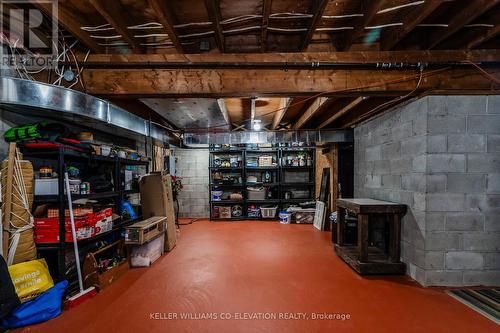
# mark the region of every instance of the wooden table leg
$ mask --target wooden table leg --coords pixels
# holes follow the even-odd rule
[[[368,260],[368,215],[364,214],[358,214],[358,245],[359,259],[357,259],[361,262],[367,262]]]
[[[340,246],[344,246],[345,234],[345,210],[342,208],[338,208],[337,211],[337,244]]]
[[[393,214],[390,219],[389,228],[390,226],[390,233],[389,238],[390,236],[389,258],[391,262],[395,263],[400,261],[400,242],[401,234],[400,236],[401,228],[401,216],[398,214]]]

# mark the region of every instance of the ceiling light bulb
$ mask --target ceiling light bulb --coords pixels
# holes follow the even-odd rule
[[[253,125],[253,130],[258,131],[262,130],[261,129],[261,126],[260,121],[255,121]]]

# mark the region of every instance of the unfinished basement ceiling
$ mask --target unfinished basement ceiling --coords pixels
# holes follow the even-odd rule
[[[216,128],[222,130],[228,130],[229,126],[218,104],[217,99],[205,98],[142,98],[140,101],[180,129],[189,129]]]
[[[378,58],[374,54],[380,51],[400,51],[405,54],[418,51],[427,52],[473,52],[477,49],[497,49],[500,42],[500,0],[386,0],[382,1],[358,0],[220,0],[118,0],[114,1],[94,0],[65,0],[58,3],[59,9],[58,22],[67,42],[80,41],[74,48],[82,57],[90,50],[90,60],[95,55],[111,55],[111,61],[119,63],[155,61],[154,57],[175,57],[174,62],[190,62],[189,56],[201,56],[213,63],[232,57],[243,64],[254,61],[267,62],[271,59],[287,64],[286,57],[292,52],[301,56],[294,58],[318,61],[325,54],[336,56],[341,53],[362,53],[366,59]],[[145,71],[143,76],[130,80],[120,79],[122,73],[96,78],[96,82],[115,81],[116,86],[109,90],[97,89],[85,90],[92,87],[91,80],[87,79],[84,91],[114,101],[119,101],[120,106],[142,117],[165,125],[163,118],[180,129],[193,128],[250,130],[252,98],[256,98],[254,119],[261,120],[264,129],[348,128],[371,116],[422,95],[425,89],[414,89],[413,82],[402,91],[385,90],[376,95],[332,96],[300,97],[339,88],[339,81],[318,91],[319,84],[300,73],[275,73],[266,77],[260,75],[244,76],[236,84],[238,90],[248,81],[277,82],[270,90],[260,93],[258,83],[243,92],[234,92],[226,78],[220,80],[223,84],[209,84],[209,94],[204,91],[197,96],[213,98],[191,99],[195,94],[184,93],[181,88],[185,86],[193,87],[206,82],[206,72],[162,69],[156,71]],[[314,83],[312,89],[281,91],[281,82],[295,82],[299,85],[307,80]],[[179,80],[178,76],[170,76],[167,71],[195,74],[186,79],[188,83],[180,86],[170,84]],[[377,73],[356,78],[354,73],[348,77],[362,85]],[[132,87],[139,87],[140,93],[130,93],[126,84],[130,82]],[[468,77],[466,82],[475,82],[462,72],[451,77]],[[31,1],[31,6],[44,8],[40,1]],[[400,99],[401,91],[411,95]],[[442,86],[442,81],[427,90]],[[174,101],[166,95],[181,97]],[[352,62],[361,61],[355,54]],[[47,33],[41,26],[39,34]],[[276,79],[277,75],[283,75],[282,81]],[[126,56],[141,56],[131,60]],[[470,59],[470,55],[464,54],[463,59]],[[84,74],[92,70],[86,66]],[[359,97],[369,97],[360,102]],[[390,63],[399,61],[383,60]]]

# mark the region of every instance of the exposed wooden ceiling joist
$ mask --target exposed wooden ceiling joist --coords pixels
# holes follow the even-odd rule
[[[382,50],[390,50],[395,46],[406,36],[419,24],[427,17],[438,7],[445,1],[443,0],[427,0],[419,9],[412,11],[409,15],[405,17],[402,27],[398,28],[398,27],[391,29],[386,30],[388,33],[382,33],[380,45]]]
[[[200,97],[243,96],[301,96],[325,93],[325,97],[330,96],[401,95],[414,90],[419,76],[418,71],[370,70],[323,70],[319,71],[301,70],[222,70],[164,69],[144,70],[124,69],[87,69],[82,73],[87,91],[92,94],[103,95],[183,96]],[[484,93],[491,93],[499,87],[472,67],[434,71],[431,75],[426,71],[419,89],[451,94]],[[491,76],[499,75],[500,68],[488,68]]]
[[[261,52],[266,52],[267,50],[267,39],[268,31],[269,17],[271,10],[271,8],[272,0],[263,0],[262,6],[263,8],[262,18],[261,37]]]
[[[328,103],[329,99],[328,97],[317,97],[312,103],[302,114],[295,124],[293,126],[294,129],[299,129],[303,127],[310,119],[323,110],[324,106]]]
[[[128,28],[127,30],[126,24],[127,20],[123,14],[126,12],[119,1],[95,0],[89,0],[89,1],[99,13],[116,31],[129,46],[134,52],[139,53],[143,52],[143,48],[139,44],[137,40],[135,40],[132,34]]]
[[[205,0],[205,5],[207,9],[209,17],[212,22],[213,28],[215,32],[215,38],[218,48],[221,53],[225,53],[225,48],[224,37],[222,33],[222,29],[220,24],[221,18],[219,0]]]
[[[369,118],[382,113],[387,110],[397,107],[399,105],[403,104],[412,99],[422,96],[422,94],[418,94],[414,96],[408,96],[404,98],[400,99],[396,99],[384,98],[375,99],[371,105],[367,105],[363,104],[363,107],[351,111],[351,113],[346,114],[346,118],[340,118],[340,121],[335,123],[335,128],[349,128],[358,124]]]
[[[471,40],[469,40],[466,44],[464,48],[467,49],[473,49],[478,47],[482,44],[486,42],[500,34],[500,8],[493,13],[492,22],[496,22],[496,23],[494,27],[488,28],[486,32],[478,34],[476,37]]]
[[[382,9],[387,0],[379,0],[375,1],[371,0],[362,0],[363,8],[363,16],[357,17],[354,23],[353,22],[354,29],[349,31],[343,41],[340,41],[339,45],[336,46],[339,51],[345,51],[349,50],[352,45],[356,40],[363,32],[366,26],[368,26],[374,18],[378,11]]]
[[[335,120],[339,118],[348,112],[355,107],[365,99],[365,97],[361,96],[354,99],[349,103],[345,106],[336,112],[332,115],[326,120],[319,125],[319,128],[323,128],[327,126],[333,122]]]
[[[91,54],[86,61],[85,68],[91,68],[93,63],[107,66],[112,64],[121,63],[125,64],[130,63],[162,63],[183,62],[187,63],[208,62],[284,62],[288,63],[297,62],[325,62],[348,63],[375,63],[379,62],[388,63],[416,63],[421,62],[428,63],[439,62],[439,63],[468,61],[477,62],[500,61],[500,50],[443,50],[421,51],[361,51],[339,52],[326,53],[322,52],[317,53],[313,52],[295,53],[276,53],[260,54],[256,53],[244,54],[211,54],[213,53],[202,54]]]
[[[85,31],[80,28],[87,24],[81,20],[81,17],[74,13],[66,9],[63,4],[59,3],[58,6],[58,23],[66,30],[72,35],[76,38],[84,45],[89,48],[93,52],[97,53],[101,53],[105,50],[102,46],[98,45],[98,42],[94,39]],[[41,11],[50,17],[52,17],[52,10],[51,8],[52,4],[42,0],[34,0],[33,5]]]
[[[280,104],[280,106],[278,110],[274,115],[273,120],[271,127],[272,130],[275,130],[280,124],[287,111],[289,106],[291,103],[293,99],[291,98],[282,98]]]
[[[231,129],[232,125],[231,119],[226,106],[224,99],[220,98],[216,100],[219,106],[219,108],[225,120]]]
[[[148,0],[150,6],[155,13],[157,18],[162,25],[176,49],[180,53],[184,52],[181,44],[175,32],[174,28],[175,22],[168,4],[168,1],[156,0]]]
[[[305,50],[308,46],[316,29],[319,22],[321,21],[323,13],[328,3],[328,0],[314,0],[316,1],[313,1],[314,8],[310,11],[314,13],[307,31],[304,37],[302,44],[300,48],[301,51]]]
[[[433,49],[445,40],[478,17],[492,8],[500,2],[500,0],[475,0],[473,1],[469,1],[465,8],[461,8],[453,18],[449,21],[448,26],[444,31],[440,30],[436,30],[432,35],[428,37],[429,42],[428,45],[428,49]]]

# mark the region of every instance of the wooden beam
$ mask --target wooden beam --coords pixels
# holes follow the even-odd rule
[[[220,24],[221,18],[219,7],[220,7],[220,0],[205,0],[205,5],[208,12],[208,16],[212,22],[213,28],[215,32],[215,38],[218,48],[221,53],[225,53],[225,48],[224,37],[222,33],[222,29]]]
[[[432,49],[465,26],[500,2],[500,0],[476,0],[472,1],[468,1],[466,6],[458,11],[456,15],[454,15],[448,23],[448,27],[443,31],[440,29],[431,34],[427,40],[429,40],[428,49]]]
[[[490,49],[488,50],[441,50],[423,51],[419,50],[411,51],[366,51],[332,52],[275,53],[219,54],[210,53],[200,54],[90,54],[85,64],[85,68],[92,68],[94,64],[110,68],[117,64],[144,63],[159,64],[180,63],[193,64],[207,62],[215,63],[234,62],[283,62],[281,63],[306,62],[315,63],[320,62],[343,63],[358,63],[362,64],[371,63],[439,63],[471,61],[476,62],[500,62],[500,49]],[[80,55],[78,60],[83,61],[86,56]]]
[[[482,44],[497,36],[500,32],[500,9],[497,9],[493,15],[490,22],[494,22],[495,26],[491,28],[488,29],[485,33],[479,34],[474,38],[466,43],[465,48],[467,49],[471,49],[479,47]]]
[[[317,27],[322,18],[323,13],[329,1],[327,0],[313,0],[314,7],[311,11],[314,13],[307,31],[302,42],[300,49],[301,51],[305,50],[308,46]]]
[[[344,41],[337,45],[337,49],[340,51],[345,51],[349,50],[352,45],[356,40],[364,31],[366,26],[370,24],[379,10],[381,10],[387,0],[380,0],[375,1],[371,0],[362,0],[363,13],[363,17],[357,17],[353,23],[354,29],[349,31],[346,36]]]
[[[422,6],[415,9],[410,12],[408,16],[406,16],[402,27],[398,28],[388,29],[386,34],[383,31],[381,38],[381,42],[380,42],[382,50],[391,50],[395,46],[406,36],[419,24],[427,17],[434,12],[435,9],[441,5],[445,1],[441,0],[427,0]]]
[[[178,53],[183,53],[184,51],[180,41],[178,39],[174,29],[175,21],[171,12],[168,1],[156,0],[148,0],[149,5],[153,10],[157,18],[162,25],[176,49]]]
[[[231,129],[232,125],[232,122],[230,116],[226,107],[225,100],[222,98],[216,99],[219,106],[219,108],[222,114],[230,129]]]
[[[76,38],[84,45],[89,48],[92,52],[101,53],[105,50],[103,47],[99,45],[97,41],[91,37],[89,33],[81,29],[81,27],[87,25],[81,18],[81,16],[75,15],[73,12],[66,9],[62,3],[58,3],[58,23],[67,31]],[[53,14],[52,9],[52,5],[46,1],[38,0],[34,0],[32,4],[46,15],[52,17]]]
[[[332,122],[338,118],[339,118],[348,112],[355,107],[364,100],[365,100],[365,97],[361,96],[356,98],[351,102],[339,110],[326,120],[319,125],[319,128],[323,128],[327,126],[332,123]]]
[[[142,53],[143,49],[139,44],[134,38],[131,33],[126,26],[127,18],[122,14],[127,12],[123,7],[119,1],[99,0],[89,0],[89,1],[104,19],[115,29],[117,33],[121,35],[123,40],[128,43],[129,47],[136,53]]]
[[[363,105],[363,107],[355,110],[353,114],[348,114],[346,119],[342,119],[336,123],[336,128],[349,128],[358,124],[369,118],[406,103],[410,100],[420,97],[423,94],[419,94],[415,96],[409,96],[405,98],[401,99],[388,98],[384,98],[376,100],[370,105]]]
[[[288,107],[291,103],[293,99],[291,98],[282,98],[280,102],[280,106],[278,111],[275,113],[272,124],[271,129],[274,130],[278,127],[282,120],[288,109]]]
[[[244,70],[232,69],[228,70],[158,69],[94,69],[87,69],[82,73],[88,94],[111,95],[174,96],[207,97],[250,96],[307,96],[324,92],[324,96],[402,95],[414,89],[419,76],[417,71],[373,70],[287,70]],[[451,94],[484,93],[496,93],[497,86],[472,67],[450,69],[430,72],[425,71],[420,90],[435,90]],[[492,76],[499,75],[500,67],[490,68],[488,70]]]
[[[262,3],[263,11],[262,17],[261,38],[261,52],[265,53],[267,50],[267,39],[268,31],[269,17],[271,10],[271,8],[272,0],[263,0],[263,5]]]
[[[315,99],[311,105],[303,112],[301,116],[293,126],[293,129],[299,129],[303,127],[311,118],[320,112],[329,100],[329,98],[327,97],[320,97]]]

